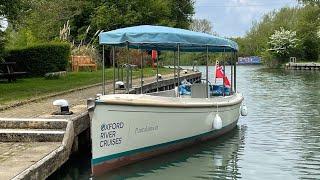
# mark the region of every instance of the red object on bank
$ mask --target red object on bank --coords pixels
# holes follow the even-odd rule
[[[152,50],[152,59],[157,59],[157,50]]]
[[[157,60],[157,50],[152,50],[152,68],[154,71],[154,62],[156,58]]]

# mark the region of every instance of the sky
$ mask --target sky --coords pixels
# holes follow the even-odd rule
[[[217,32],[219,36],[226,37],[243,37],[248,30],[250,30],[253,20],[260,20],[264,14],[268,13],[275,9],[279,9],[283,7],[288,6],[293,7],[298,5],[297,0],[196,0],[195,5],[195,14],[194,18],[202,19],[206,19],[210,21],[213,26],[213,31]]]

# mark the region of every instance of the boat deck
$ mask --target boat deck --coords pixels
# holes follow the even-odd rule
[[[197,108],[223,106],[227,106],[239,103],[244,99],[240,94],[237,93],[230,96],[223,96],[208,98],[191,98],[191,96],[182,96],[181,98],[175,97],[170,97],[156,96],[141,94],[138,95],[134,94],[127,94],[107,95],[102,97],[98,102],[102,103],[113,104],[119,104],[137,106],[153,106],[160,107],[158,106],[169,107],[184,107]]]

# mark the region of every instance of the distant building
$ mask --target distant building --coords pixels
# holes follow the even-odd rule
[[[239,57],[238,60],[238,64],[262,64],[262,62],[260,58],[256,56],[253,56],[249,57]]]

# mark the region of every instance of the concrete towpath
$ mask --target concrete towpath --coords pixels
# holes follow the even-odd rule
[[[61,138],[54,138],[49,142],[19,141],[20,136],[9,134],[12,132],[20,131],[21,129],[29,135],[34,136],[39,135],[39,132],[46,134],[49,138],[51,132],[56,132],[61,131],[66,132],[68,128],[66,123],[87,111],[86,100],[93,97],[97,94],[102,92],[102,86],[98,85],[94,86],[53,95],[16,106],[0,111],[0,180],[13,179],[37,179],[40,177],[46,177],[56,170],[48,167],[51,165],[47,163],[48,168],[44,168],[45,171],[36,173],[43,173],[46,175],[40,175],[28,176],[26,175],[47,161],[51,163],[54,159],[49,160],[48,156],[52,157],[62,151],[60,158],[62,157],[68,159],[70,152],[65,153],[61,147],[62,143],[65,147],[66,134]],[[58,111],[60,109],[52,105],[53,101],[58,99],[66,99],[69,103],[70,109],[74,114],[68,116],[64,115],[52,115],[52,112]],[[111,81],[107,81],[106,86],[107,95],[108,94],[113,92],[113,86]],[[144,78],[144,84],[155,82],[156,80],[155,76]],[[140,78],[138,79],[133,79],[133,87],[140,87]],[[173,74],[169,74],[165,75],[162,75],[162,80],[171,79],[173,78]],[[49,124],[60,123],[64,125],[53,125],[58,128],[49,128]],[[181,73],[181,80],[183,80],[183,76],[192,74],[189,70],[188,74]],[[13,142],[9,140],[11,138],[16,138],[18,142]],[[27,170],[34,166],[33,170]],[[74,145],[70,144],[69,149]],[[17,126],[15,124],[16,122],[19,121]],[[42,127],[37,128],[38,124]],[[62,164],[67,160],[63,160]],[[76,124],[71,126],[76,126]]]

